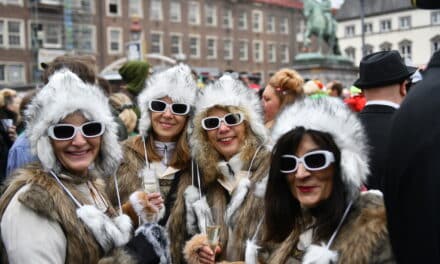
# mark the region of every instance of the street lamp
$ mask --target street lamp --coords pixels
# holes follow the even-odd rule
[[[365,12],[364,0],[360,0],[360,6],[361,24],[361,30],[362,48],[361,46],[362,52],[362,56],[363,58],[366,54],[365,45],[365,24],[364,20]]]

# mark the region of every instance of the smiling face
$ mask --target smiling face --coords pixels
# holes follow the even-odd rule
[[[66,170],[80,176],[86,176],[90,165],[94,162],[99,153],[101,144],[102,136],[91,138],[85,138],[79,130],[71,140],[57,140],[51,139],[51,143],[53,148],[54,153],[58,160]],[[60,123],[71,124],[77,126],[79,126],[89,121],[80,113],[76,112],[63,119]]]
[[[281,103],[280,99],[276,94],[275,90],[272,86],[268,85],[267,85],[263,93],[262,98],[262,102],[264,109],[264,119],[265,123],[269,122],[273,120],[280,109]]]
[[[164,142],[173,142],[177,140],[183,131],[186,124],[187,119],[187,115],[181,116],[183,115],[176,115],[172,113],[170,108],[166,108],[164,112],[154,112],[150,111],[152,128],[154,133],[155,139]],[[170,104],[174,102],[168,97],[165,97],[158,99]]]
[[[210,144],[222,155],[225,160],[229,160],[233,156],[238,153],[245,140],[246,131],[246,127],[244,121],[238,125],[234,126],[228,126],[222,121],[219,128],[211,130],[206,131]],[[212,116],[222,117],[230,113],[222,109],[214,108],[209,110],[207,116]]]
[[[296,171],[287,175],[287,179],[290,185],[290,189],[293,196],[298,200],[302,207],[311,208],[316,207],[321,202],[327,199],[331,194],[333,187],[333,178],[335,173],[334,164],[324,169],[316,171],[308,171],[301,162],[299,163]],[[321,149],[315,142],[309,134],[305,134],[302,139],[294,156],[300,157],[312,151]]]

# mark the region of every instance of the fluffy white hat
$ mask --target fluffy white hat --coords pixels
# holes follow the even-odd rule
[[[148,81],[145,87],[138,97],[138,104],[141,111],[141,117],[139,121],[139,131],[142,136],[147,136],[147,133],[151,126],[150,113],[149,114],[148,104],[151,99],[159,99],[167,96],[171,98],[174,103],[186,103],[192,106],[194,106],[197,85],[189,67],[183,64],[180,64],[171,68],[153,75]]]
[[[283,134],[297,127],[303,127],[308,130],[315,130],[330,133],[341,152],[341,170],[342,178],[351,199],[359,193],[359,189],[369,173],[367,145],[365,133],[361,123],[357,116],[338,98],[325,97],[317,99],[305,99],[285,108],[278,116],[272,131],[272,137],[275,143]]]
[[[263,122],[263,113],[262,106],[258,97],[254,91],[244,86],[242,82],[234,79],[228,75],[224,75],[218,80],[212,84],[209,85],[198,94],[197,101],[195,107],[195,117],[199,117],[202,115],[206,115],[207,110],[217,105],[220,106],[234,106],[243,110],[246,120],[249,122],[250,128],[261,144],[265,143],[268,138],[268,133]],[[196,149],[201,146],[200,142],[199,131],[203,130],[200,123],[194,123],[194,130],[199,132],[192,133],[191,138],[191,146]],[[197,120],[201,118],[194,118]]]
[[[66,69],[62,69],[52,75],[49,81],[35,97],[30,104],[25,112],[27,123],[26,133],[29,139],[32,152],[37,155],[42,164],[45,169],[50,170],[60,171],[61,167],[55,156],[47,131],[50,126],[56,124],[70,114],[78,110],[82,112],[87,119],[97,121],[103,122],[105,126],[105,131],[103,135],[100,152],[94,165],[100,172],[106,176],[111,175],[117,168],[122,157],[122,151],[117,139],[117,124],[114,122],[107,99],[99,87],[84,83],[77,75]]]

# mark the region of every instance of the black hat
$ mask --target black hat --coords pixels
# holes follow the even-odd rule
[[[418,68],[407,66],[405,65],[398,51],[392,50],[394,51],[382,51],[373,53],[366,56],[361,60],[359,68],[359,79],[355,81],[354,85],[362,89],[384,86],[401,82],[413,74]]]

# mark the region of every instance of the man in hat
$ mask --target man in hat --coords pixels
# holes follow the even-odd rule
[[[392,116],[403,100],[406,94],[406,85],[410,76],[415,72],[416,68],[405,66],[401,57],[398,51],[380,51],[366,56],[361,60],[359,68],[360,73],[359,79],[353,84],[363,90],[366,100],[366,104],[359,116],[364,127],[371,147],[370,158],[370,165],[371,173],[367,181],[367,187],[370,189],[378,189],[383,191],[382,184],[382,179],[384,172],[385,161],[390,125]]]
[[[432,57],[426,69],[422,73],[423,79],[415,85],[395,115],[391,124],[386,172],[384,179],[384,195],[391,243],[398,263],[440,263],[440,179],[439,175],[440,169],[440,120],[439,116],[440,108],[440,51],[436,51]]]

